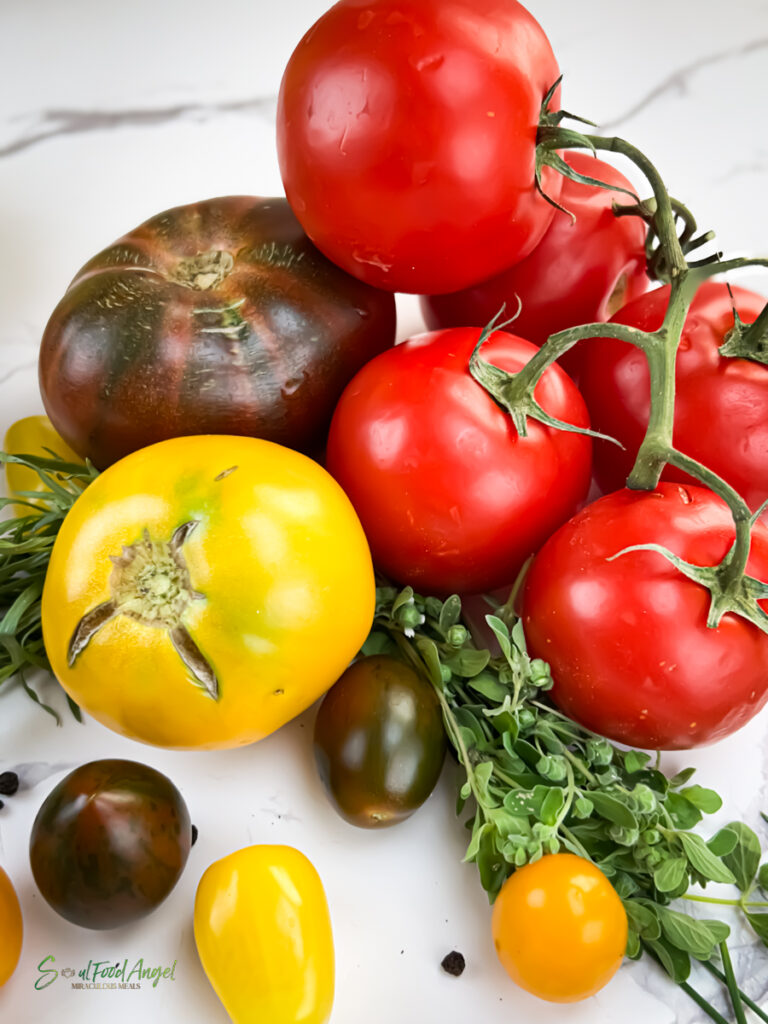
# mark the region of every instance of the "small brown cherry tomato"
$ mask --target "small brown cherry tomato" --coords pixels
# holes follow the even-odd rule
[[[166,898],[175,885],[185,865],[191,844],[191,825],[187,807],[179,791],[167,777],[149,766],[126,760],[100,760],[83,765],[66,776],[44,800],[33,825],[30,843],[30,857],[33,876],[44,898],[61,916],[80,926],[95,929],[115,928],[147,915]]]

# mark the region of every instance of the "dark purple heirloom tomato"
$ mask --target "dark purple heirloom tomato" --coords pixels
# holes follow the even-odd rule
[[[42,804],[33,825],[30,842],[30,858],[33,875],[42,895],[55,911],[74,924],[93,929],[108,929],[127,924],[148,914],[166,898],[175,885],[185,865],[191,844],[192,829],[186,803],[169,778],[152,768],[133,761],[108,759],[91,762],[74,770],[55,787]]]
[[[423,804],[438,782],[446,746],[440,706],[432,686],[405,663],[386,655],[363,657],[350,666],[326,695],[318,711],[314,732],[315,757],[321,779],[334,806],[347,821],[358,826],[372,828],[389,826],[404,820]]]
[[[305,451],[321,450],[335,403],[347,382],[366,362],[395,342],[395,298],[359,281],[332,264],[309,241],[283,198],[226,197],[175,208],[157,215],[93,258],[83,267],[52,314],[41,343],[39,373],[43,402],[54,427],[73,449],[102,469],[133,450],[173,436],[206,433],[253,435]]]

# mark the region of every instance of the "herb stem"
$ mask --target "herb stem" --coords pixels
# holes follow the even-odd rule
[[[768,1014],[745,993],[739,989],[739,994],[742,1002],[762,1020],[768,1023]],[[710,961],[703,961],[703,967],[711,974],[723,983],[727,983],[726,975],[721,971]]]
[[[736,981],[730,954],[728,948],[727,943],[724,939],[719,946],[722,960],[726,977],[726,984],[736,1019],[736,1024],[746,1024],[746,1019],[738,985]]]

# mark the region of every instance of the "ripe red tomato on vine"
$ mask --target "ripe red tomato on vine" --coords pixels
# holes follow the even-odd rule
[[[423,593],[480,592],[512,582],[524,562],[576,509],[588,491],[591,469],[591,438],[529,420],[527,437],[519,436],[509,413],[469,374],[469,362],[481,332],[475,328],[457,328],[418,335],[373,359],[354,377],[342,395],[332,420],[327,449],[327,467],[349,496],[363,524],[376,567],[398,582],[410,584]],[[589,425],[579,390],[559,367],[553,366],[544,373],[535,390],[536,401],[552,416],[582,429]],[[531,343],[502,331],[492,332],[479,350],[482,359],[508,372],[517,372],[537,350]]]
[[[547,36],[529,12],[514,0],[370,0],[341,0],[319,19],[298,44],[285,69],[278,100],[277,147],[286,196],[305,231],[322,252],[353,275],[387,290],[421,293],[451,292],[486,278],[526,256],[541,239],[555,212],[535,187],[536,136],[542,103],[560,74]],[[555,200],[561,191],[561,175],[545,166],[542,187]]]
[[[504,305],[509,316],[521,305],[510,330],[539,346],[551,334],[576,325],[608,320],[614,312],[649,288],[645,249],[646,225],[639,216],[615,216],[612,206],[632,203],[626,194],[564,178],[559,202],[564,209],[556,212],[543,238],[529,256],[486,281],[454,293],[421,297],[421,308],[429,329],[453,326],[480,326],[490,322]],[[587,153],[576,151],[566,154],[566,162],[579,173],[630,191],[633,185],[615,168]],[[579,346],[567,353],[560,364],[573,375],[585,346]]]
[[[653,491],[619,490],[587,506],[549,539],[532,563],[523,592],[522,616],[530,653],[549,662],[554,682],[551,698],[570,717],[595,732],[628,745],[651,749],[685,749],[717,740],[739,729],[761,709],[768,696],[768,635],[742,617],[726,612],[715,629],[707,626],[710,593],[655,551],[620,552],[631,546],[655,543],[699,567],[717,565],[734,542],[734,525],[730,511],[721,499],[703,487],[663,482]],[[760,522],[753,527],[748,573],[761,581],[768,581],[768,529]]]
[[[676,387],[673,440],[677,449],[699,461],[730,483],[754,511],[768,498],[768,366],[762,362],[722,354],[719,350],[734,325],[734,308],[744,323],[755,322],[767,301],[758,294],[735,286],[730,293],[725,283],[706,281],[697,291],[684,325],[676,361]],[[623,447],[597,440],[594,451],[596,479],[604,493],[622,487],[631,469],[649,420],[650,390],[647,360],[642,351],[629,343],[608,337],[580,342],[580,385],[595,429],[620,441]],[[661,326],[669,298],[669,286],[644,294],[617,312],[611,321],[652,332]],[[662,479],[687,481],[691,478],[672,467],[666,467]]]

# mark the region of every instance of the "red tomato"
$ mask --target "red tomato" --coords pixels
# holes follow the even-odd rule
[[[638,217],[615,217],[612,205],[632,202],[626,195],[564,179],[559,203],[576,217],[575,223],[568,215],[558,210],[542,240],[526,259],[486,281],[456,293],[422,297],[421,304],[426,323],[430,329],[460,325],[481,326],[489,322],[506,303],[505,315],[512,316],[518,308],[518,296],[522,305],[512,327],[515,333],[541,346],[550,334],[575,325],[608,320],[620,307],[648,289],[650,282],[646,272],[645,223]],[[586,153],[574,152],[567,154],[567,162],[579,172],[630,190],[632,184],[614,168]],[[573,372],[584,347],[583,342],[564,357],[563,366]]]
[[[731,297],[725,284],[708,281],[700,287],[687,316],[676,364],[675,446],[726,479],[755,510],[768,498],[768,366],[748,360],[724,357],[717,351],[734,322]],[[621,441],[625,450],[607,442],[595,442],[595,476],[603,492],[622,487],[631,469],[648,423],[650,389],[645,355],[629,343],[608,339],[593,339],[583,343],[580,384],[595,428]],[[652,332],[661,325],[668,301],[668,286],[647,293],[619,311],[612,320]],[[767,300],[752,292],[733,287],[735,303],[743,322],[754,322]],[[665,468],[663,479],[687,481],[691,479],[677,470]]]
[[[527,255],[542,237],[555,211],[536,191],[534,180],[536,134],[542,101],[560,72],[542,27],[514,0],[340,0],[302,38],[286,67],[279,94],[277,144],[286,197],[307,234],[328,257],[352,274],[378,287],[395,291],[434,293],[456,290],[486,278]],[[557,199],[561,188],[561,175],[546,168],[542,180],[547,193]]]
[[[662,482],[654,492],[621,490],[590,504],[552,536],[533,561],[523,593],[523,621],[531,655],[549,661],[554,681],[552,698],[566,714],[596,732],[623,743],[644,748],[684,749],[717,740],[743,726],[764,705],[768,691],[768,636],[746,620],[727,612],[714,630],[706,627],[710,596],[706,588],[687,578],[660,554],[653,552],[630,552],[611,561],[607,560],[628,546],[655,542],[696,565],[715,565],[723,558],[735,538],[731,514],[721,499],[702,487]],[[760,523],[754,529],[748,572],[768,582],[768,529]]]
[[[327,453],[327,467],[346,490],[362,522],[377,566],[396,580],[430,593],[477,592],[512,582],[525,559],[577,508],[589,485],[591,440],[586,436],[554,429],[529,420],[527,437],[519,438],[511,418],[468,373],[469,359],[480,333],[474,328],[456,328],[417,336],[370,361],[346,387],[332,420]],[[578,389],[558,366],[547,369],[536,388],[536,399],[550,415],[580,426],[589,425]],[[483,359],[512,373],[520,369],[537,350],[530,343],[503,332],[493,332],[480,351]]]

